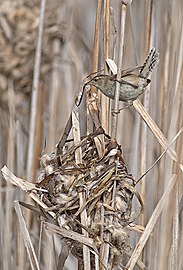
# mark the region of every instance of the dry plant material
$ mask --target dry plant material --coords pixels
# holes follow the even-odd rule
[[[43,213],[51,214],[58,226],[53,225],[53,218],[45,220],[51,225],[47,227],[63,236],[68,244],[72,248],[71,252],[80,262],[81,266],[83,262],[83,244],[87,245],[96,255],[100,254],[100,248],[102,243],[108,243],[110,248],[109,259],[110,267],[113,268],[120,264],[124,254],[128,253],[130,248],[128,238],[128,233],[135,225],[136,219],[142,211],[143,205],[141,198],[135,188],[136,183],[133,177],[129,174],[122,155],[122,151],[120,145],[108,135],[104,131],[100,126],[94,133],[87,136],[77,143],[70,140],[65,142],[64,146],[61,149],[58,142],[54,152],[49,155],[44,153],[41,158],[41,170],[38,183],[30,187],[30,194],[33,199],[35,198]],[[102,133],[104,137],[105,152],[102,158],[96,145],[96,139],[100,139]],[[14,183],[18,186],[18,179],[3,167],[2,172],[6,179],[11,177]],[[140,205],[138,214],[132,213],[132,201],[135,196]],[[75,154],[79,148],[82,155],[82,163],[75,162]],[[79,195],[82,191],[85,193],[86,200],[84,204],[80,207]],[[84,225],[80,219],[80,215],[85,210],[88,218]],[[113,197],[113,192],[114,180],[116,184],[115,196]],[[88,234],[88,238],[81,233],[84,229]],[[94,267],[94,257],[91,257],[92,267]],[[24,181],[23,188],[25,192],[26,181]]]
[[[46,218],[48,229],[62,235],[71,250],[72,254],[79,260],[79,264],[82,270],[83,260],[83,244],[89,247],[96,255],[100,255],[100,248],[103,243],[108,243],[110,248],[109,259],[110,270],[119,265],[124,254],[128,254],[130,248],[128,238],[128,232],[135,227],[135,221],[143,209],[143,204],[140,196],[135,188],[136,182],[133,177],[129,174],[122,155],[122,151],[120,145],[108,135],[107,135],[101,127],[93,133],[87,136],[77,143],[72,140],[67,140],[61,149],[58,143],[54,152],[49,155],[44,153],[41,158],[41,169],[38,183],[34,185],[24,180],[17,177],[13,174],[5,167],[1,170],[6,180],[19,187],[30,195],[39,205],[39,210],[32,206],[21,203],[25,207]],[[95,142],[100,140],[100,135],[104,135],[105,152],[102,159]],[[135,196],[140,205],[138,214],[132,213],[132,201]],[[75,162],[75,156],[78,149],[80,149],[82,157],[82,163]],[[80,214],[85,210],[87,214],[87,220],[84,225],[80,219]],[[82,191],[85,195],[85,202],[81,207],[79,195]],[[91,257],[91,269],[95,269],[94,257]],[[113,190],[114,182],[116,182],[116,187],[115,198],[113,195]],[[87,233],[89,237],[85,237],[82,232],[84,229]]]
[[[39,15],[40,1],[35,0],[33,1],[24,0],[22,5],[22,1],[1,1],[0,6],[1,13],[0,20],[0,95],[2,104],[5,105],[8,98],[6,88],[7,90],[8,81],[11,77],[14,83],[15,93],[15,103],[17,106],[21,106],[22,101],[31,93],[31,84],[34,66],[37,30],[39,23]],[[58,38],[64,45],[66,27],[63,23],[56,21],[55,8],[57,5],[57,1],[53,1],[50,3],[48,1],[45,13],[45,18],[42,55],[41,78],[43,78],[48,72],[50,70],[53,57],[52,47],[53,39]]]
[[[119,264],[122,256],[129,249],[128,238],[128,231],[127,227],[136,219],[132,214],[132,201],[135,195],[140,204],[140,214],[143,208],[140,196],[135,189],[135,181],[128,172],[122,156],[121,147],[104,132],[101,127],[95,132],[87,136],[75,145],[70,141],[66,142],[62,149],[56,147],[55,151],[50,155],[43,155],[41,158],[41,172],[39,177],[39,181],[36,185],[38,189],[40,188],[47,191],[41,191],[39,195],[43,202],[48,205],[48,209],[44,210],[54,212],[59,226],[65,228],[70,231],[81,234],[83,229],[87,232],[89,236],[94,242],[97,249],[93,251],[99,255],[99,249],[102,243],[106,241],[110,244],[110,254],[113,266]],[[82,244],[71,240],[73,247],[72,252],[79,260],[83,261],[82,248]],[[104,134],[105,152],[102,159],[96,145],[96,138],[100,139],[100,134]],[[75,155],[78,149],[81,149],[82,159],[82,164],[75,163]],[[85,209],[88,219],[83,226],[80,219],[80,215]],[[84,205],[80,206],[79,195],[81,191],[85,193],[86,199]],[[116,181],[116,192],[114,200],[112,202],[112,193],[114,181]],[[101,223],[101,208],[104,208],[104,216],[105,224]],[[104,237],[110,232],[110,241]],[[103,241],[101,238],[101,226],[103,231]],[[110,161],[113,156],[113,162]]]
[[[31,265],[31,269],[34,270],[40,270],[40,268],[38,262],[33,245],[31,241],[31,239],[27,228],[26,225],[23,215],[21,211],[20,206],[18,202],[19,201],[15,201],[15,211],[16,211],[19,222],[20,227],[23,237],[26,249],[27,249],[28,257],[29,255],[29,260]]]
[[[127,168],[123,159],[120,145],[108,135],[104,131],[100,126],[94,133],[87,136],[78,142],[68,141],[58,143],[54,152],[49,155],[46,154],[41,156],[41,170],[38,183],[35,185],[15,176],[5,167],[1,170],[5,179],[18,186],[26,192],[28,191],[33,199],[39,204],[40,210],[38,210],[34,207],[21,203],[21,205],[26,206],[35,213],[46,218],[48,228],[53,231],[62,235],[74,256],[78,258],[80,267],[83,265],[83,244],[90,248],[96,255],[100,255],[100,248],[103,242],[109,244],[110,250],[109,264],[111,269],[119,265],[124,254],[128,253],[130,247],[128,241],[128,232],[131,228],[135,228],[135,220],[142,210],[143,206],[140,196],[135,189],[136,182],[128,172]],[[139,214],[135,217],[132,213],[132,201],[135,196],[140,204]],[[83,223],[80,218],[80,215],[84,210],[87,214],[87,220]],[[80,202],[80,196],[81,192],[85,194],[86,200],[82,206]],[[80,150],[81,157],[80,162],[76,161],[77,151]],[[104,151],[99,147],[100,143],[104,143]],[[91,257],[92,267],[94,267],[94,257]],[[83,235],[83,229],[89,235],[87,237]],[[101,135],[104,135],[104,141],[100,142]],[[114,181],[115,183],[115,197],[113,194]],[[53,223],[60,226],[53,225]]]

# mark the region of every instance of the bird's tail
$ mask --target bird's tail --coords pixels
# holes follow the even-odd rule
[[[150,51],[140,71],[141,76],[145,78],[147,78],[152,71],[153,71],[154,67],[158,64],[159,60],[159,54],[154,47],[150,50]]]

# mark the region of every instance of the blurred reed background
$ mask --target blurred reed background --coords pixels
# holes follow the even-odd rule
[[[118,64],[121,1],[58,0],[46,1],[44,16],[43,34],[37,32],[40,24],[40,6],[44,1],[36,1],[21,0],[11,1],[5,0],[0,2],[0,168],[6,165],[16,175],[36,183],[39,167],[39,158],[44,148],[44,153],[51,153],[62,134],[69,116],[73,108],[76,95],[80,90],[82,81],[92,70],[93,61],[96,57],[93,52],[97,5],[102,5],[101,16],[99,55],[97,55],[98,69],[104,68],[106,56],[114,59]],[[142,64],[150,48],[154,46],[160,53],[160,62],[151,77],[152,81],[145,93],[140,99],[147,111],[170,143],[183,125],[183,4],[182,0],[173,1],[167,0],[133,0],[131,4],[127,6],[126,13],[123,58],[123,68],[127,68]],[[143,199],[145,209],[139,223],[145,227],[160,199],[173,176],[176,180],[166,204],[144,248],[140,258],[149,270],[160,270],[169,269],[174,270],[183,269],[183,242],[181,241],[183,225],[182,208],[182,173],[176,162],[166,153],[147,175],[138,183],[138,188]],[[151,131],[133,106],[122,111],[119,116],[117,131],[117,141],[121,144],[125,161],[128,165],[128,169],[137,180],[156,160],[164,150],[159,143],[156,135]],[[23,269],[31,269],[20,232],[16,214],[14,210],[14,199],[28,201],[28,196],[13,186],[5,182],[1,176],[0,187],[0,269],[6,270]],[[42,242],[42,253],[40,257],[40,269],[56,269],[55,259],[58,247],[53,245],[53,237],[44,231]],[[33,243],[38,251],[40,222],[25,209],[25,217]],[[182,135],[172,144],[172,148],[176,151],[179,163],[183,162],[183,139]],[[83,104],[79,110],[82,127],[82,136],[86,134],[87,127],[86,118],[86,108]],[[108,19],[110,25],[109,34],[105,32],[105,20],[104,15],[107,7],[111,7]],[[67,262],[64,269],[77,269],[77,261],[71,257]],[[140,235],[132,233],[131,238],[132,247],[135,247]],[[39,54],[36,49],[38,42],[42,42],[41,47],[40,74],[39,71]],[[111,134],[111,114],[107,106],[109,117],[109,134]],[[108,50],[106,55],[106,42],[109,38]],[[138,266],[133,269],[145,269]]]

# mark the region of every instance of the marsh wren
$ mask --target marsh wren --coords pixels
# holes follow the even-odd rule
[[[117,81],[120,83],[120,87],[119,100],[122,101],[127,102],[131,102],[135,100],[138,96],[142,94],[147,86],[151,81],[148,77],[158,63],[159,61],[159,54],[156,50],[155,48],[152,48],[149,53],[143,65],[134,68],[123,70],[121,72],[121,79]],[[103,94],[110,98],[114,99],[115,95],[116,86],[116,82],[117,80],[116,75],[109,75],[101,74],[103,75],[98,75],[94,77],[88,82],[84,85],[90,85],[94,86],[100,90]]]

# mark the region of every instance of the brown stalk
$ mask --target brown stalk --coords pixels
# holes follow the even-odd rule
[[[145,229],[136,246],[132,254],[130,259],[127,264],[125,268],[125,270],[133,270],[142,251],[146,243],[154,228],[154,227],[160,216],[166,203],[167,203],[170,197],[170,195],[173,190],[176,183],[176,176],[174,175],[171,180],[166,189],[164,193],[152,214]]]
[[[118,65],[117,80],[118,82],[121,78],[122,62],[123,53],[124,41],[125,24],[127,7],[122,1],[121,6],[121,15],[120,28],[121,34],[120,32],[119,50],[118,58],[119,60]],[[119,97],[120,85],[117,81],[116,84],[115,98],[114,107],[114,111],[112,125],[112,138],[116,139],[117,129],[118,116],[119,104]]]
[[[31,106],[30,118],[29,133],[29,143],[28,147],[27,164],[27,178],[31,181],[33,181],[34,170],[35,168],[33,167],[35,158],[35,144],[36,124],[36,118],[39,104],[38,103],[38,98],[39,82],[40,72],[41,58],[42,40],[43,30],[44,16],[45,10],[46,0],[41,0],[40,11],[39,26],[38,31],[37,44],[35,56],[35,61],[33,79],[32,89]]]
[[[8,88],[8,97],[9,113],[8,134],[8,140],[7,159],[7,163],[11,170],[14,170],[15,148],[15,141],[16,137],[15,132],[15,103],[14,105],[15,95],[13,81],[9,79]],[[9,183],[7,183],[6,186],[5,201],[6,205],[5,226],[6,230],[5,239],[4,251],[5,255],[5,259],[4,264],[7,269],[11,267],[10,264],[10,260],[9,262],[7,254],[11,253],[11,242],[12,232],[11,225],[13,222],[13,214],[11,205],[13,201],[12,192],[9,192],[9,189],[13,186]]]
[[[49,108],[50,122],[48,132],[48,142],[47,149],[50,153],[54,147],[55,143],[56,134],[57,128],[57,112],[58,102],[60,87],[60,75],[61,77],[60,70],[60,66],[59,68],[60,61],[58,56],[61,51],[61,44],[60,40],[55,38],[53,41],[52,48],[54,56],[53,62],[52,65],[51,90],[49,94],[49,101],[50,99]]]
[[[140,160],[140,171],[141,173],[147,170],[148,162],[148,158],[149,158],[147,154],[148,152],[148,136],[147,131],[148,133],[148,128],[146,124],[142,121],[141,130],[141,138],[140,143],[141,147],[140,152],[141,157]],[[152,41],[151,37],[153,34],[153,13],[154,9],[153,0],[152,0],[148,2],[147,18],[146,16],[147,22],[146,36],[145,45],[145,51],[147,54],[149,50],[152,45]],[[148,86],[144,94],[143,99],[143,105],[147,112],[149,111],[150,95],[150,86]],[[140,184],[140,190],[143,200],[146,201],[146,181],[142,181]],[[142,226],[144,226],[146,222],[145,218],[147,213],[143,213],[141,219],[142,222]],[[143,258],[143,253],[142,256]]]
[[[79,118],[79,114],[75,112],[73,112],[72,115],[72,124],[74,143],[76,144],[81,141],[80,133]],[[83,260],[84,270],[89,270],[91,269],[90,256],[90,252],[89,248],[85,245],[83,245]],[[76,164],[82,164],[82,150],[83,149],[79,148],[75,151],[75,158]],[[85,226],[87,226],[87,213],[85,208],[81,213],[80,215],[81,219],[81,224]],[[80,208],[84,205],[85,205],[86,200],[84,191],[80,191],[82,192],[79,192],[79,198]],[[87,236],[88,238],[88,234],[83,228],[82,231],[86,238]],[[82,175],[81,176],[82,178]]]
[[[92,73],[97,71],[98,69],[99,50],[100,34],[100,30],[102,6],[102,0],[98,0],[97,3],[96,19],[95,24],[94,44],[93,51],[92,70]],[[93,131],[93,123],[90,117],[90,112],[88,111],[95,111],[97,115],[99,115],[98,108],[96,102],[97,94],[97,90],[96,88],[92,86],[90,90],[89,95],[87,99],[87,107],[88,105],[87,114],[87,131],[88,133],[92,133]],[[91,96],[90,94],[91,92]]]
[[[104,5],[104,60],[108,59],[109,57],[109,53],[110,35],[110,0],[106,0]],[[108,99],[105,95],[101,95],[101,122],[102,126],[107,133],[109,133],[109,103],[110,105],[109,97]],[[108,74],[108,68],[106,64],[105,65],[105,74]]]
[[[28,255],[30,263],[31,269],[34,270],[40,270],[40,269],[34,248],[29,234],[28,230],[26,226],[25,220],[22,213],[20,206],[18,201],[15,201],[14,206],[15,204],[15,209],[19,222],[20,229],[24,240],[25,245]]]

